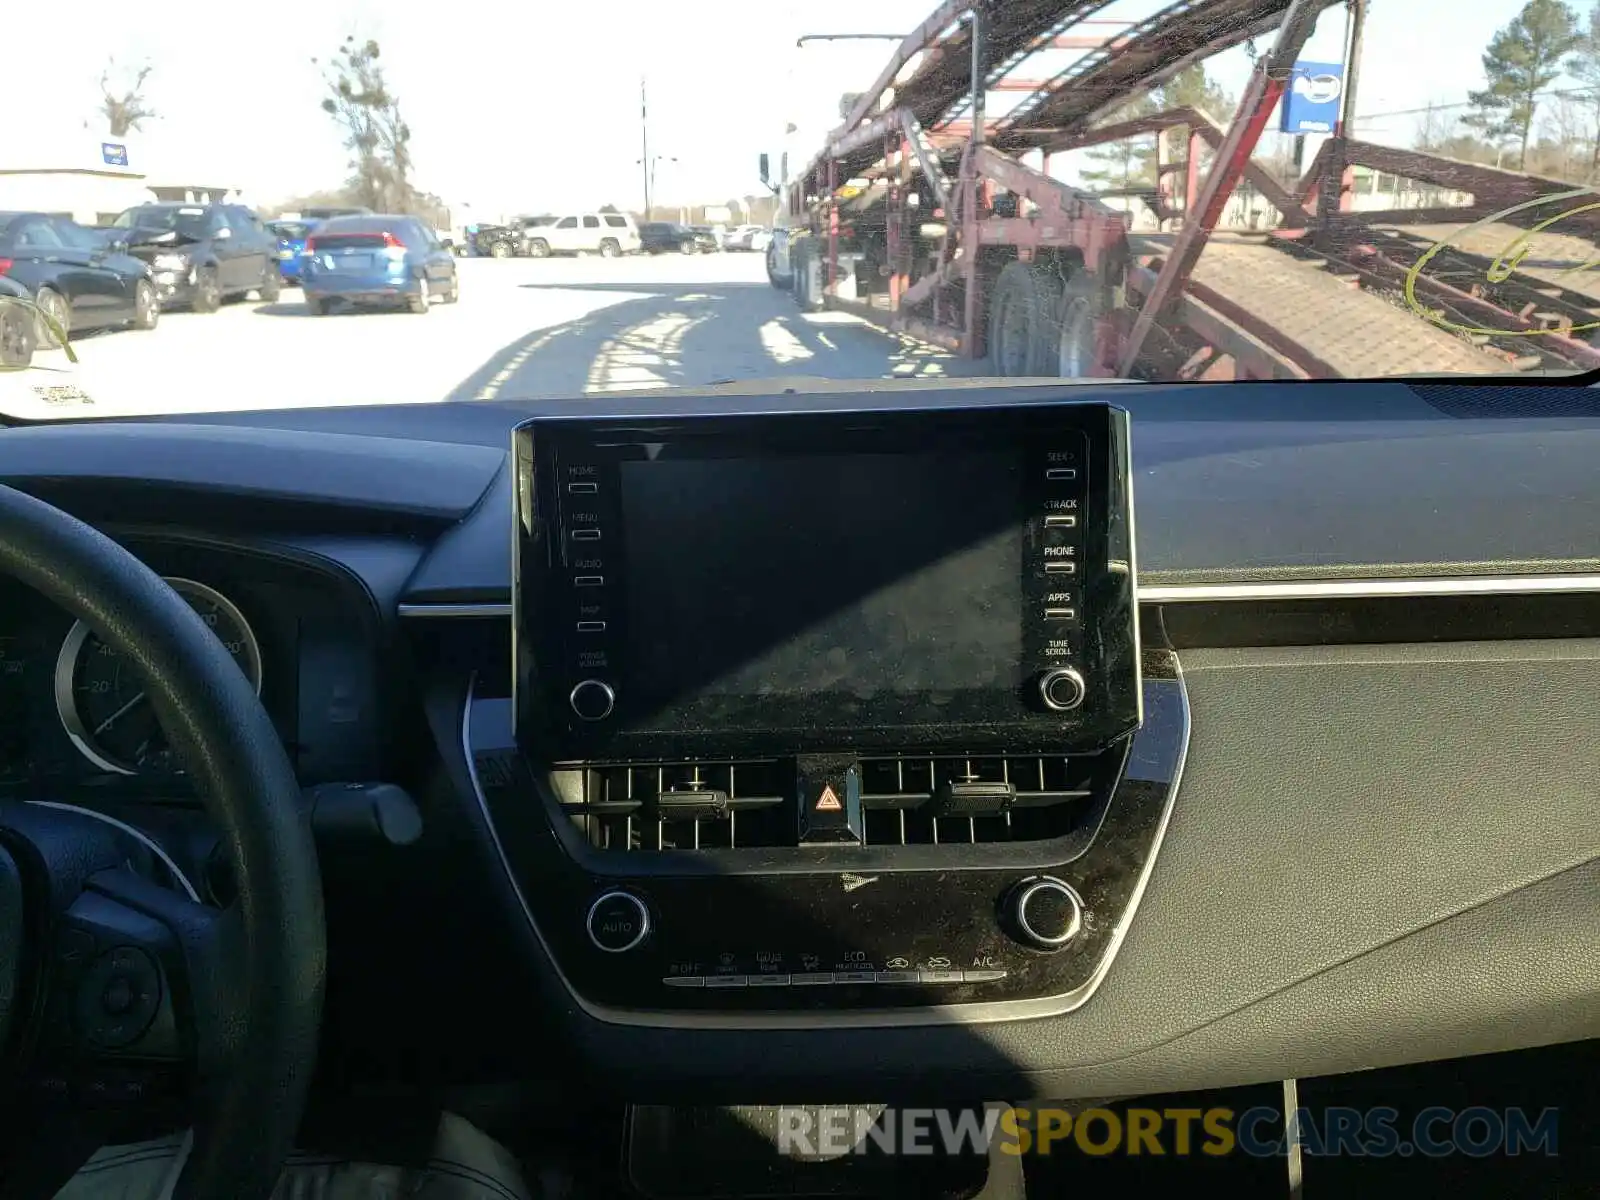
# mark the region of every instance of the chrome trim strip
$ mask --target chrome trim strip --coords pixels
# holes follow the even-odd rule
[[[1312,599],[1449,597],[1473,595],[1600,594],[1600,574],[1385,578],[1139,586],[1135,572],[1135,604],[1159,604]],[[509,617],[512,612],[512,604],[485,603],[479,604],[400,604],[400,616],[448,618],[453,617]]]
[[[187,876],[161,846],[156,843],[151,837],[135,827],[98,811],[61,802],[35,800],[25,802],[36,806],[75,813],[96,820],[113,827],[138,841],[156,856],[182,888],[189,899],[196,904],[203,903],[199,894]]]
[[[488,618],[511,617],[513,606],[509,603],[486,603],[398,604],[398,616],[405,617],[436,618],[442,619],[459,618]]]
[[[1141,587],[1138,600],[1150,604],[1236,601],[1359,598],[1411,598],[1437,596],[1600,593],[1600,574],[1390,578],[1256,582],[1232,584],[1191,584]]]
[[[543,933],[506,853],[480,782],[471,744],[471,715],[477,676],[472,675],[462,709],[461,746],[474,795],[494,846],[496,857],[550,966],[577,1006],[589,1017],[609,1024],[683,1030],[820,1030],[962,1025],[1057,1017],[1084,1006],[1098,990],[1116,958],[1151,878],[1179,793],[1190,740],[1191,720],[1181,665],[1174,659],[1182,722],[1178,752],[1166,802],[1153,837],[1150,852],[1102,958],[1091,977],[1070,993],[1033,999],[932,1006],[915,1009],[764,1013],[675,1012],[621,1009],[596,1004],[581,996],[565,973]]]
[[[1303,1200],[1303,1156],[1304,1130],[1299,1127],[1301,1109],[1296,1078],[1282,1080],[1283,1103],[1288,1151],[1286,1155],[1288,1192],[1289,1200]]]

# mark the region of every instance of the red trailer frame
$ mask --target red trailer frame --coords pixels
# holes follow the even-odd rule
[[[1297,183],[1281,183],[1252,156],[1292,77],[1293,65],[1323,10],[1344,3],[1352,9],[1347,107],[1356,82],[1365,0],[1177,0],[1139,24],[1103,37],[1082,37],[1112,0],[948,0],[898,46],[880,75],[793,186],[790,213],[809,214],[809,235],[796,247],[797,290],[811,304],[846,310],[969,357],[988,356],[999,375],[1283,378],[1548,368],[1569,371],[1600,367],[1600,354],[1584,338],[1600,309],[1600,296],[1521,268],[1485,272],[1465,287],[1476,252],[1414,235],[1428,221],[1459,226],[1517,207],[1537,218],[1545,202],[1573,195],[1571,184],[1355,141],[1337,129]],[[1127,212],[1049,175],[1051,155],[1146,134],[1158,134],[1158,184],[1143,200],[1175,233],[1138,236]],[[1190,107],[1107,126],[1105,116],[1211,54],[1276,31],[1227,126]],[[1356,167],[1366,167],[1471,197],[1469,204],[1358,215],[1352,201]],[[1276,226],[1262,237],[1223,234],[1221,218],[1242,183],[1274,209]],[[1018,78],[1016,69],[1045,48],[1083,48],[1084,54],[1048,80]],[[986,116],[986,93],[1027,90],[1021,104],[998,120]],[[1187,158],[1169,163],[1170,130],[1187,129]],[[1574,215],[1562,228],[1600,230],[1598,209]],[[1512,227],[1535,223],[1505,213]],[[1039,153],[1042,170],[1020,160]]]

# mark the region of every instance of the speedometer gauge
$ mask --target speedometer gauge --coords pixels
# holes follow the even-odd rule
[[[147,695],[144,681],[131,661],[102,640],[81,621],[73,625],[58,654],[55,676],[55,698],[60,719],[71,741],[88,760],[104,770],[126,775],[170,767],[170,751]],[[184,578],[168,578],[164,581],[183,597],[215,633],[259,695],[261,684],[261,655],[256,637],[238,608],[224,596],[208,586]]]

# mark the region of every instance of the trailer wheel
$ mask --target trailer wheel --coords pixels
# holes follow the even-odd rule
[[[791,259],[793,271],[793,291],[797,302],[802,311],[811,312],[820,311],[823,307],[819,275],[813,269],[817,264],[817,251],[810,239],[801,239]]]
[[[1054,377],[1058,370],[1058,316],[1061,310],[1064,287],[1062,267],[1052,263],[1044,265],[1034,265],[1030,272],[1036,298],[1035,319],[1031,322],[1028,368],[1026,374],[1032,377]]]
[[[1088,378],[1100,375],[1097,340],[1097,318],[1099,314],[1099,280],[1092,274],[1078,273],[1068,281],[1055,308],[1054,334],[1055,352],[1052,373],[1064,378]]]
[[[988,349],[994,375],[1005,377],[1023,377],[1036,373],[1038,331],[1045,325],[1050,309],[1044,302],[1035,272],[1026,264],[1013,261],[1004,267],[996,282],[990,306]]]

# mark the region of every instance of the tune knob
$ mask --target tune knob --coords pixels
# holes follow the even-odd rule
[[[1013,891],[1009,904],[1009,916],[1013,930],[1022,941],[1040,950],[1057,950],[1071,942],[1080,932],[1083,921],[1083,909],[1081,899],[1070,886],[1058,879],[1042,875],[1025,880]]]
[[[1048,670],[1039,679],[1039,688],[1041,699],[1048,708],[1057,711],[1069,711],[1079,706],[1086,696],[1086,684],[1082,675],[1074,668],[1065,667]]]
[[[570,705],[577,718],[586,721],[599,721],[609,716],[613,710],[616,698],[613,689],[602,681],[590,679],[579,682],[572,690],[569,696]]]

